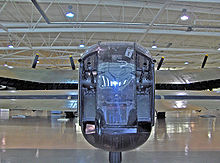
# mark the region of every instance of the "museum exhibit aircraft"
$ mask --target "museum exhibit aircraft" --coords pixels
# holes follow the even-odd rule
[[[122,151],[135,149],[146,141],[150,135],[152,126],[154,125],[155,108],[155,99],[157,99],[156,106],[157,111],[164,113],[168,110],[195,110],[199,112],[205,109],[205,105],[196,105],[195,102],[199,100],[205,102],[218,103],[220,99],[220,94],[210,92],[172,91],[164,91],[160,92],[155,96],[154,60],[146,49],[135,43],[123,43],[113,42],[111,43],[100,43],[90,47],[82,56],[79,62],[79,77],[76,76],[76,71],[60,70],[38,70],[36,69],[21,71],[23,69],[10,69],[5,68],[1,69],[1,84],[25,89],[31,88],[48,89],[64,88],[68,89],[78,88],[78,92],[70,90],[24,91],[2,91],[0,96],[1,102],[0,107],[11,109],[52,110],[77,111],[76,110],[78,100],[79,125],[86,140],[95,147],[100,148],[109,152],[109,163],[118,163],[122,161]],[[156,79],[158,89],[211,89],[218,86],[219,82],[219,69],[207,69],[205,70],[197,70],[185,72],[183,71],[158,71],[155,75],[160,76],[162,72],[166,75]],[[33,68],[36,68],[36,62],[39,56],[37,55],[34,60]],[[72,69],[75,69],[73,62],[71,59]],[[157,114],[158,118],[162,115]],[[204,80],[201,76],[205,77]],[[29,102],[30,100],[35,102]]]

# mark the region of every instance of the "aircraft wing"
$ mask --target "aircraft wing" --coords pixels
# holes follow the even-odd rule
[[[206,81],[216,80],[220,79],[220,68],[211,68],[209,69],[193,69],[175,70],[162,70],[156,71],[156,83],[159,84],[187,84]]]
[[[4,67],[0,67],[0,85],[4,85],[14,87],[21,90],[24,89],[56,89],[77,89],[78,77],[78,70],[72,70],[42,69],[12,68]],[[205,69],[183,70],[166,70],[156,71],[156,89],[180,90],[202,90],[216,88],[220,87],[220,68],[214,69]]]
[[[62,110],[77,111],[78,92],[73,90],[37,90],[33,91],[1,91],[0,100],[0,109],[16,109],[37,110]],[[206,111],[210,109],[213,110],[219,109],[220,99],[220,93],[209,91],[189,91],[157,90],[156,93],[156,102],[155,107],[158,112],[177,111],[195,110],[200,111]]]
[[[57,111],[71,111],[76,112],[77,110],[77,92],[75,91],[64,91],[60,90],[52,91],[54,90],[41,91],[37,90],[33,91],[17,91],[11,90],[13,91],[1,91],[0,98],[0,109],[22,110],[45,110],[52,111],[50,110]]]
[[[171,70],[164,70],[156,71],[156,89],[181,90],[202,90],[216,88],[220,87],[220,69],[218,68],[212,68],[208,69],[197,69]]]
[[[20,68],[18,67],[14,68],[2,67],[1,65],[0,70],[0,78],[12,79],[19,80],[34,82],[45,83],[77,83],[78,81],[78,71],[68,70],[61,69],[63,70],[55,69],[36,69]]]
[[[77,89],[78,87],[78,71],[68,70],[48,69],[38,69],[16,68],[0,67],[0,85],[4,85],[9,87],[13,87],[17,89],[18,90],[41,90],[60,89]]]
[[[185,111],[189,110],[204,111],[220,109],[219,107],[220,101],[220,93],[215,92],[211,91],[187,91],[161,90],[157,90],[156,93],[156,99],[155,108],[158,112],[177,111]]]

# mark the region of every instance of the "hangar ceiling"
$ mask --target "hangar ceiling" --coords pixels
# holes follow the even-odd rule
[[[220,67],[220,37],[220,0],[148,0],[92,0],[39,0],[37,1],[43,11],[50,22],[48,24],[30,0],[0,0],[0,65],[6,64],[11,66],[30,67],[33,59],[36,53],[40,54],[38,67],[51,68],[70,68],[69,55],[73,56],[76,62],[85,49],[98,42],[113,41],[126,41],[137,42],[149,49],[154,58],[159,62],[160,58],[164,55],[165,59],[163,68],[199,68],[205,55],[209,55],[208,61],[206,67],[211,68]],[[190,18],[184,22],[180,19],[183,9],[186,9],[186,13]],[[74,18],[68,18],[64,15],[71,10],[74,14]],[[78,47],[82,40],[85,44],[85,47]],[[151,48],[154,42],[157,46],[156,50]],[[7,46],[13,44],[13,49]]]

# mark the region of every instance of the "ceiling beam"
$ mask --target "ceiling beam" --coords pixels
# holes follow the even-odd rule
[[[183,48],[185,47],[181,48],[163,48],[151,49],[149,46],[148,50],[153,51],[163,51],[178,52],[198,52],[213,53],[220,53],[220,51],[219,51],[216,49],[196,49],[192,48],[194,49],[190,48]]]
[[[0,50],[58,50],[56,49],[63,50],[79,50],[84,51],[89,48],[87,47],[82,48],[78,46],[34,46],[36,47],[32,46],[34,47],[29,48],[31,47],[16,47],[12,48],[4,47],[0,47]],[[149,50],[153,52],[154,51],[162,51],[179,52],[196,52],[213,53],[220,53],[217,49],[200,49],[184,48],[185,47],[181,48],[161,48],[153,49],[150,47],[145,47]]]
[[[66,0],[58,0],[53,3],[65,4],[69,4],[68,5],[72,4],[85,5],[95,5],[98,3],[100,4],[98,5],[115,6],[122,7],[120,6],[128,7],[132,7],[139,8],[144,6],[147,8],[156,9],[160,9],[163,5],[164,4],[159,1],[158,2],[160,3],[152,2],[147,4],[147,7],[146,5],[146,1],[126,1],[126,3],[122,0],[114,0],[102,1],[99,3],[100,0],[82,0],[78,1]],[[208,8],[202,7],[193,7],[193,5],[190,5],[189,2],[206,3],[220,3],[219,0],[173,0],[172,4],[168,6],[168,8],[166,9],[173,11],[182,11],[183,7],[187,8],[188,11],[201,13],[214,14],[220,14],[219,8],[212,8],[206,7]],[[9,0],[11,1],[18,2],[22,2],[31,3],[31,1],[29,0]],[[41,3],[49,3],[52,1],[50,0],[39,0],[36,2]],[[0,0],[0,2],[5,2],[5,0]],[[182,4],[182,3],[186,2],[186,5]],[[180,2],[181,4],[178,3]]]
[[[0,50],[57,50],[55,49],[63,50],[67,50],[65,49],[72,50],[84,50],[88,48],[82,48],[78,46],[37,46],[33,47],[29,48],[31,47],[16,47],[12,48],[6,47],[0,47]]]
[[[167,1],[160,9],[152,20],[150,24],[143,35],[141,36],[138,42],[139,43],[141,43],[147,35],[149,31],[150,31],[153,26],[155,22],[158,18],[164,11],[167,6],[170,2],[171,1]]]
[[[38,60],[68,60],[69,62],[69,56],[64,58],[49,57],[42,57]],[[28,57],[24,58],[4,58],[1,60],[14,60],[12,61],[17,60],[33,60],[33,57]],[[78,58],[77,59],[81,58],[78,56],[77,56],[74,56],[74,59]]]
[[[42,23],[38,23],[38,25],[37,26],[42,28],[44,27],[48,28],[61,27],[65,26],[66,27],[71,27],[79,25],[81,27],[119,27],[117,26],[124,27],[133,27],[146,28],[150,26],[150,23],[136,22],[123,22],[119,21],[113,22],[105,22],[101,21],[95,22],[90,22],[86,21],[88,22],[53,22],[53,24]],[[153,24],[153,28],[159,28],[174,29],[178,29],[185,30],[190,26],[186,24],[185,25],[181,24],[161,24],[155,23],[157,24]],[[2,22],[0,21],[1,24],[7,28],[28,28],[30,27],[26,24],[21,22]],[[189,25],[194,29],[210,29],[212,28],[214,30],[220,29],[220,26],[196,25]],[[195,19],[194,22],[194,24],[198,24],[195,22],[200,22],[202,21],[207,22],[218,23],[220,22],[219,20]],[[36,21],[31,23],[35,23],[36,25]],[[30,23],[32,22],[27,22]]]
[[[8,29],[9,34],[10,33],[61,33],[59,32],[66,33],[109,33],[137,33],[142,34],[146,32],[146,29],[128,28],[38,28],[34,29],[26,28],[13,28]],[[199,32],[193,31],[189,32],[178,30],[164,30],[152,29],[147,33],[152,34],[157,34],[161,35],[162,34],[173,35],[177,35],[196,36],[205,36],[216,37],[220,37],[220,32]],[[0,28],[0,33],[7,33],[5,30],[1,29]]]
[[[194,2],[199,3],[220,3],[220,1],[218,0],[175,0],[173,1],[180,2],[193,2],[196,3]]]
[[[8,29],[4,26],[1,24],[0,23],[0,28],[4,30],[6,32],[8,32]]]

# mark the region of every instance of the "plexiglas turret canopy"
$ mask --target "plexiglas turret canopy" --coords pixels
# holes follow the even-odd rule
[[[148,51],[135,43],[122,43],[114,42],[112,43],[102,43],[95,45],[88,49],[82,57],[80,62],[79,77],[79,104],[80,124],[82,128],[82,132],[89,143],[96,147],[113,152],[133,149],[142,144],[148,139],[151,129],[154,123],[154,63]]]
[[[89,54],[90,54],[97,51],[106,51],[110,48],[112,48],[116,50],[116,51],[124,47],[124,48],[129,47],[134,50],[138,51],[144,55],[152,59],[152,58],[148,50],[140,45],[136,43],[132,42],[104,42],[90,46],[83,54],[82,57],[83,58]]]

